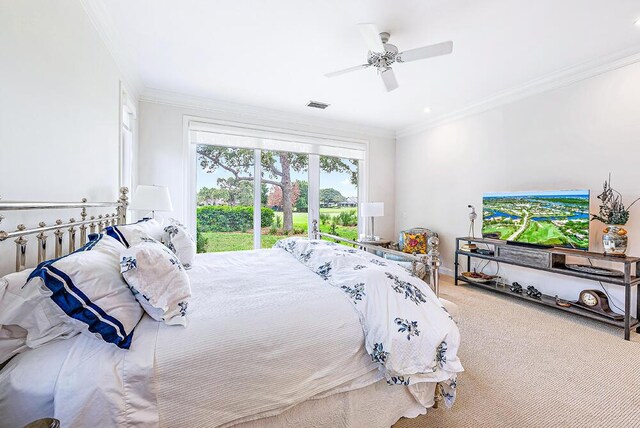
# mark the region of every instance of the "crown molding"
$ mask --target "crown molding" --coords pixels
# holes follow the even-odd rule
[[[507,90],[499,92],[489,97],[459,109],[397,130],[396,139],[415,135],[430,129],[449,123],[541,93],[564,87],[635,63],[640,61],[640,47],[634,47],[609,56],[602,57],[596,60],[569,67]]]
[[[186,95],[178,93],[156,89],[146,88],[140,97],[140,101],[144,102],[167,105],[187,109],[203,110],[214,113],[232,114],[238,116],[242,116],[242,120],[275,121],[284,123],[288,126],[311,127],[317,132],[332,135],[340,134],[344,136],[359,138],[366,137],[382,138],[395,140],[395,130],[374,127],[329,119],[324,119],[272,109],[196,96]]]
[[[127,54],[124,48],[127,45],[122,42],[117,33],[109,15],[103,3],[99,0],[78,0],[88,16],[90,21],[112,57],[121,75],[121,79],[130,96],[137,101],[144,90],[144,85],[131,59]]]

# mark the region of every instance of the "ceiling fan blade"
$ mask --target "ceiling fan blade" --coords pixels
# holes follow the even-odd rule
[[[453,50],[453,42],[451,41],[444,42],[413,49],[398,53],[396,57],[396,62],[406,62],[429,58],[444,55],[451,54]]]
[[[390,68],[380,73],[380,75],[387,91],[388,92],[398,88],[398,84],[394,73],[392,69],[391,70]]]
[[[375,24],[369,23],[363,23],[358,25],[360,31],[366,43],[369,50],[375,52],[380,53],[384,53],[385,49],[381,39],[380,34]]]
[[[360,65],[341,70],[333,72],[327,73],[326,72],[325,77],[329,77],[328,78],[337,76],[362,69],[366,68],[370,66],[370,64],[362,64],[364,65]]]

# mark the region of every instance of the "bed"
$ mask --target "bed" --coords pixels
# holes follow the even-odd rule
[[[455,397],[456,375],[463,370],[457,355],[459,337],[456,325],[431,288],[402,269],[368,252],[316,240],[288,239],[272,249],[198,255],[188,273],[192,291],[187,327],[167,325],[144,315],[136,327],[130,349],[122,349],[88,335],[81,334],[21,352],[6,363],[0,372],[0,416],[6,426],[22,426],[41,417],[56,417],[65,426],[324,426],[383,427],[393,425],[400,417],[416,417],[441,400],[449,406]],[[401,307],[420,318],[422,333],[398,321],[385,321]],[[377,340],[390,335],[398,336],[385,365],[381,364]],[[125,192],[117,204],[118,214],[109,218],[115,223],[124,222]],[[27,265],[18,241],[18,269]],[[366,296],[348,285],[366,283]],[[403,370],[415,371],[412,382]],[[326,272],[327,259],[334,273]]]

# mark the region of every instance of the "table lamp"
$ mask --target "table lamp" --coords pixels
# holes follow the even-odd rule
[[[132,210],[151,211],[154,219],[155,217],[155,211],[172,211],[173,209],[168,187],[164,186],[148,185],[138,185],[133,195],[131,204],[129,208]]]
[[[364,218],[371,217],[371,235],[370,239],[375,240],[375,236],[374,229],[375,225],[374,221],[375,217],[379,217],[384,216],[384,202],[370,202],[366,203],[360,203],[360,215]]]

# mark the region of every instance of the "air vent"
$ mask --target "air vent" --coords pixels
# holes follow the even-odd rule
[[[330,105],[325,103],[314,101],[309,101],[307,105],[306,106],[313,108],[321,109],[325,109]]]

